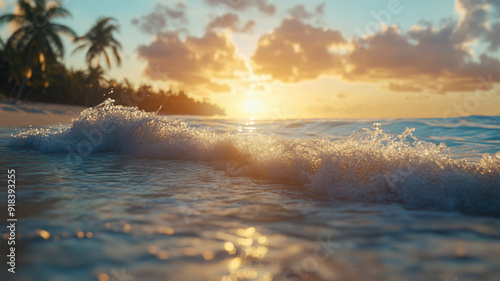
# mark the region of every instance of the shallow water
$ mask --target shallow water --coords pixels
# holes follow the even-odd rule
[[[0,129],[0,161],[5,169],[16,168],[17,186],[17,269],[14,277],[3,268],[0,276],[2,280],[336,280],[497,280],[500,275],[500,215],[500,153],[500,117],[477,117],[442,119],[364,120],[296,120],[256,121],[182,117],[186,124],[172,123],[175,117],[161,117],[107,104],[102,107],[85,112],[70,126],[21,133],[8,129]],[[2,235],[5,231],[6,213],[1,211]],[[5,255],[5,239],[0,244]]]

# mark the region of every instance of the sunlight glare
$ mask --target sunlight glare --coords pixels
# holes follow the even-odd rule
[[[252,98],[250,99],[246,99],[243,103],[243,109],[245,113],[250,114],[257,114],[263,111],[263,104],[261,100]]]

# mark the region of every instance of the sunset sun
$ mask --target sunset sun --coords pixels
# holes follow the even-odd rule
[[[253,115],[257,114],[262,112],[264,107],[263,103],[260,99],[250,98],[243,101],[243,111],[248,114]]]

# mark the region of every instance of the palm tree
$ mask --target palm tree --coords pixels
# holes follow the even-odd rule
[[[100,67],[101,55],[105,58],[108,68],[111,68],[111,61],[109,53],[108,55],[108,50],[112,52],[116,61],[116,63],[119,67],[121,63],[121,56],[119,52],[121,49],[121,45],[114,37],[113,33],[119,31],[119,26],[111,23],[116,19],[109,17],[99,19],[95,25],[83,36],[75,39],[75,43],[81,42],[79,46],[72,53],[88,48],[86,55],[86,60],[89,67]]]
[[[31,73],[30,65],[38,63],[44,72],[47,60],[56,60],[64,55],[64,47],[60,35],[61,34],[67,35],[72,38],[76,37],[76,33],[67,26],[51,22],[57,18],[62,18],[71,16],[70,12],[57,3],[49,6],[47,0],[18,0],[17,4],[20,10],[20,13],[7,14],[0,16],[0,25],[9,22],[14,22],[20,26],[9,38],[7,44],[11,45],[18,55],[23,58],[23,76],[15,98],[13,104],[17,102]]]

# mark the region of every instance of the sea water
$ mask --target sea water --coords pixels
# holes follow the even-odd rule
[[[0,272],[3,280],[295,280],[499,280],[500,270],[500,117],[471,116],[462,118],[374,120],[365,119],[247,120],[163,116],[113,104],[111,99],[98,106],[85,110],[70,124],[57,127],[0,129],[0,160],[7,178],[7,168],[16,170],[16,273]],[[2,255],[7,262],[7,193],[3,192],[1,217]]]

